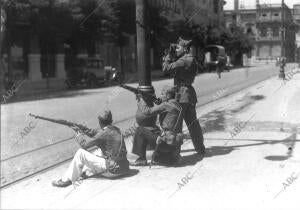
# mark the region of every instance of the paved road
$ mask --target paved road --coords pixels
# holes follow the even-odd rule
[[[61,93],[53,93],[50,99],[5,104],[1,106],[1,172],[1,184],[4,184],[42,169],[72,157],[78,147],[74,141],[72,141],[73,131],[68,128],[55,124],[33,119],[28,116],[28,112],[54,118],[62,118],[71,121],[85,124],[90,127],[97,127],[97,113],[105,107],[112,109],[114,122],[124,130],[133,125],[136,106],[135,96],[131,93],[118,87],[110,87],[101,89],[72,91]],[[220,80],[215,73],[199,75],[195,80],[194,85],[198,96],[199,106],[200,106],[218,98],[232,93],[278,74],[278,69],[273,64],[268,66],[254,67],[235,70],[228,73],[223,73]],[[160,93],[163,86],[167,84],[172,85],[172,79],[157,81],[153,83],[156,93]],[[32,129],[26,131],[25,127],[31,127]],[[290,68],[295,67],[292,64]]]
[[[51,186],[50,181],[59,178],[66,170],[69,163],[64,164],[52,170],[37,175],[5,189],[1,189],[1,208],[6,209],[129,209],[181,209],[213,209],[282,210],[299,209],[300,177],[300,112],[299,108],[300,102],[300,73],[284,84],[276,78],[272,78],[231,95],[202,106],[197,109],[198,117],[206,131],[204,135],[207,152],[203,160],[195,153],[190,139],[186,139],[181,150],[182,159],[181,164],[177,167],[154,166],[150,169],[149,167],[132,167],[129,176],[114,180],[105,179],[97,177],[84,180],[78,187],[56,188]],[[233,137],[231,133],[237,125],[242,125],[241,130]],[[147,151],[148,159],[153,151]],[[130,148],[130,141],[126,141],[128,148]]]

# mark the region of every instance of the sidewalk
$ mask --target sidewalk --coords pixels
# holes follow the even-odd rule
[[[206,132],[204,136],[208,154],[201,161],[195,153],[190,139],[187,139],[182,147],[182,162],[180,167],[170,167],[154,166],[150,169],[146,167],[132,167],[132,175],[116,180],[110,180],[98,178],[88,179],[75,189],[71,187],[60,189],[51,186],[51,181],[58,178],[66,169],[69,164],[64,164],[56,168],[18,183],[6,189],[1,189],[1,208],[8,209],[125,209],[279,209],[287,210],[299,208],[300,183],[299,179],[300,167],[300,148],[299,144],[300,122],[300,74],[295,74],[292,79],[284,84],[278,78],[273,78],[234,94],[200,107],[197,111],[200,122]],[[131,151],[132,139],[128,139],[126,143],[127,149]],[[233,132],[235,127],[239,127],[240,132]],[[129,160],[135,158],[132,154],[128,154]],[[148,151],[148,160],[152,152]]]

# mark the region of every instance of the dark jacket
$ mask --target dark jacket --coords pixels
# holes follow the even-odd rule
[[[190,54],[185,54],[177,60],[175,62],[171,62],[170,56],[166,56],[162,65],[163,69],[163,72],[170,73],[174,73],[174,85],[177,86],[177,90],[176,99],[181,103],[189,103],[195,105],[197,102],[197,98],[196,93],[192,85],[193,82],[197,73],[197,67],[196,60],[194,56]]]
[[[129,170],[129,164],[126,156],[127,152],[124,140],[121,134],[121,133],[120,129],[115,126],[111,125],[107,126],[103,129],[99,130],[92,139],[92,140],[88,142],[83,145],[80,145],[84,148],[88,148],[94,146],[98,146],[102,151],[107,161],[108,170],[112,173],[119,174],[123,173]]]
[[[136,121],[138,125],[147,129],[155,133],[159,133],[160,132],[159,128],[156,124],[157,118],[157,114],[155,115],[150,115],[144,110],[148,110],[146,109],[149,108],[153,107],[153,104],[146,103],[142,97],[138,102],[137,106],[138,105],[136,113]]]
[[[161,128],[165,131],[175,131],[177,130],[179,118],[182,110],[181,106],[174,98],[170,100],[162,103],[153,107],[145,106],[141,106],[139,107],[143,112],[146,116],[157,116],[159,113],[159,120]]]
[[[143,112],[149,116],[153,116],[159,114],[159,118],[161,129],[162,127],[161,140],[163,141],[170,145],[178,145],[182,144],[182,136],[181,132],[179,135],[180,128],[178,127],[182,125],[179,123],[182,112],[182,108],[180,104],[174,99],[171,99],[171,100],[164,102],[159,105],[152,107],[143,107]]]

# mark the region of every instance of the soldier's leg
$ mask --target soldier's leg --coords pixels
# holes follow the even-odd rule
[[[134,136],[134,140],[133,144],[132,153],[137,155],[141,158],[146,159],[146,153],[147,145],[149,144],[154,146],[158,135],[153,133],[147,129],[142,127],[138,127]]]
[[[81,176],[84,165],[97,173],[105,172],[106,168],[106,163],[105,159],[97,156],[85,150],[81,149],[79,149],[76,153],[64,176],[62,177],[62,181],[65,182],[69,180],[73,182],[75,182]]]
[[[180,146],[174,146],[172,149],[170,154],[171,158],[171,164],[179,164],[181,159],[180,152]]]
[[[203,141],[203,135],[201,127],[199,122],[197,118],[195,106],[188,104],[187,110],[185,113],[184,119],[188,128],[195,150],[200,154],[203,154],[205,151],[205,147]]]
[[[176,128],[175,127],[175,131],[178,133],[181,133],[182,131],[184,116],[187,109],[187,104],[185,103],[181,103],[182,110],[179,116]]]

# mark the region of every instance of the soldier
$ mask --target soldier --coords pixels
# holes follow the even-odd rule
[[[154,135],[150,138],[135,138],[133,146],[133,153],[139,155],[139,157],[136,162],[133,163],[133,165],[137,165],[136,163],[141,163],[139,165],[147,165],[146,154],[146,150],[147,144],[153,144],[151,145],[159,144],[156,148],[154,160],[157,162],[165,164],[174,164],[179,162],[180,158],[180,147],[179,147],[182,143],[182,137],[181,133],[178,133],[178,124],[180,116],[182,109],[179,103],[175,99],[175,88],[166,86],[163,89],[160,97],[162,102],[161,104],[153,107],[149,106],[146,106],[142,104],[138,104],[139,109],[145,116],[152,117],[159,115],[159,119],[161,130],[160,135]]]
[[[160,134],[160,130],[158,126],[156,124],[157,119],[157,115],[146,115],[144,112],[144,108],[147,107],[152,107],[155,105],[152,101],[147,98],[142,96],[141,94],[137,94],[138,108],[137,107],[136,117],[136,121],[138,125],[138,126],[134,135],[132,153],[138,155],[139,159],[138,157],[135,162],[130,162],[130,165],[135,166],[143,166],[147,165],[146,154],[146,149],[148,145],[154,149],[156,140]]]
[[[163,72],[169,73],[174,73],[174,84],[176,88],[176,100],[181,104],[182,108],[182,116],[179,122],[182,130],[182,124],[184,119],[190,133],[195,150],[202,156],[205,152],[205,147],[203,143],[203,136],[201,128],[199,123],[196,117],[196,111],[195,106],[197,102],[197,98],[196,93],[192,85],[194,81],[197,71],[197,66],[196,62],[195,57],[191,54],[190,49],[191,40],[189,41],[179,38],[178,43],[176,49],[176,59],[172,58],[173,56],[169,54],[164,57],[163,68]]]
[[[79,132],[75,140],[78,142],[82,149],[79,149],[76,153],[67,171],[61,179],[52,182],[53,186],[60,187],[65,187],[70,185],[79,179],[80,176],[84,176],[85,172],[89,172],[89,175],[97,174],[101,174],[107,177],[116,177],[124,174],[129,171],[129,163],[126,157],[127,153],[125,143],[121,134],[120,129],[116,127],[111,125],[112,121],[112,115],[110,111],[104,111],[103,114],[98,116],[99,123],[101,130],[97,132],[94,131],[86,135],[93,136],[91,140],[87,142],[83,139],[81,134]],[[101,148],[92,153],[85,150],[94,146]]]

